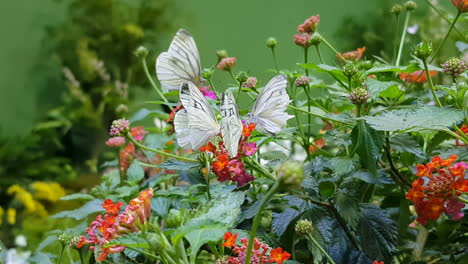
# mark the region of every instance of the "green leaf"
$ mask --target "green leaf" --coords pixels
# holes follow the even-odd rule
[[[293,220],[299,215],[306,210],[311,208],[309,204],[303,200],[294,196],[288,196],[284,198],[287,200],[290,207],[280,213],[273,213],[273,221],[272,226],[273,230],[277,236],[281,236],[287,229],[290,224],[293,224]]]
[[[49,254],[43,253],[37,253],[30,257],[29,256],[27,263],[36,264],[34,263],[41,264],[52,264],[51,259]],[[17,263],[14,259],[12,263]]]
[[[192,168],[199,167],[200,165],[199,163],[191,162],[185,162],[174,159],[169,159],[169,160],[157,166],[159,167],[159,168],[171,170],[188,170]]]
[[[266,160],[277,160],[282,161],[287,160],[288,157],[287,156],[283,151],[273,150],[274,151],[270,151],[262,153],[261,152],[260,158]]]
[[[403,153],[401,152],[406,152],[411,153],[415,155],[420,158],[424,159],[426,156],[422,150],[420,145],[408,134],[401,134],[390,137],[390,146],[398,152]]]
[[[387,213],[374,204],[366,204],[361,206],[361,213],[359,221],[359,226],[357,232],[359,235],[363,251],[372,259],[382,261],[386,263],[392,263],[392,254],[396,246],[398,234],[398,230],[396,225]]]
[[[225,227],[219,226],[212,227],[206,227],[194,230],[186,234],[185,237],[188,241],[191,247],[191,251],[190,252],[191,258],[196,256],[200,248],[205,244],[209,242],[215,242],[221,239],[226,231],[229,230]]]
[[[138,160],[135,159],[131,164],[127,171],[127,181],[132,185],[138,184],[144,177],[144,170],[143,168],[138,161]]]
[[[175,107],[179,104],[178,103],[174,103],[161,101],[147,101],[144,103],[152,104],[161,105],[165,105],[171,107],[169,108]]]
[[[69,200],[91,200],[95,198],[95,197],[89,194],[81,193],[75,193],[73,194],[67,195],[60,198],[60,200],[68,201]]]
[[[72,218],[77,220],[81,220],[85,218],[89,215],[95,213],[101,213],[105,211],[102,207],[101,205],[104,201],[97,199],[88,202],[81,207],[75,210],[63,211],[52,216],[52,218]]]
[[[435,106],[421,106],[416,108],[394,110],[385,112],[378,116],[366,116],[362,118],[373,128],[380,131],[403,131],[407,132],[411,131],[432,130],[441,130],[462,121],[465,116],[464,112],[456,109],[433,107]]]
[[[324,64],[319,64],[309,63],[307,64],[301,64],[300,66],[306,69],[310,69],[314,70],[318,72],[327,73],[332,73],[336,76],[343,80],[346,80],[346,78],[341,69],[340,68]]]
[[[168,116],[168,114],[160,110],[151,110],[144,108],[142,108],[129,119],[131,123],[132,122],[139,121],[144,119],[149,116],[155,116],[160,118],[161,119],[166,119]]]
[[[357,200],[352,196],[345,189],[337,192],[335,198],[335,205],[337,210],[349,226],[353,228],[357,226],[359,219],[359,204]]]
[[[373,98],[374,99],[378,97],[384,91],[392,87],[397,87],[398,89],[398,83],[393,81],[387,82],[379,81],[372,78],[368,78],[366,82],[366,85],[370,93],[372,99]]]
[[[328,181],[321,181],[318,186],[320,195],[324,196],[324,197],[328,198],[333,196],[336,190],[336,186],[334,182]]]
[[[377,174],[377,178],[373,176],[370,172],[364,171],[358,171],[354,173],[351,177],[362,180],[363,181],[367,183],[374,184],[394,184],[393,180],[390,178],[389,173],[384,169],[380,169]]]
[[[130,233],[125,235],[116,238],[110,241],[106,246],[115,245],[121,245],[131,247],[145,248],[149,248],[150,246],[146,240],[145,238],[145,234],[143,233]]]
[[[377,176],[377,161],[380,157],[380,153],[383,143],[380,135],[375,130],[370,127],[364,122],[360,120],[353,129],[351,134],[351,138],[353,143],[354,150],[358,155],[361,166],[369,170],[373,175]]]
[[[245,192],[227,192],[225,191],[217,197],[211,201],[212,202],[206,206],[209,207],[208,211],[197,216],[190,220],[190,222],[200,222],[209,221],[214,223],[218,223],[222,224],[227,227],[231,227],[235,225],[240,217],[241,211],[241,206],[245,199]]]
[[[335,157],[329,160],[329,168],[333,170],[335,176],[340,177],[349,173],[353,171],[355,167],[355,160],[345,157]]]

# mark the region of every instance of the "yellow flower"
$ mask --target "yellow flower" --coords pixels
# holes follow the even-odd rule
[[[55,203],[56,202],[62,197],[66,194],[64,189],[57,183],[53,182],[35,182],[32,184],[32,188],[34,191],[34,196],[36,199],[45,200]]]
[[[14,195],[14,199],[20,202],[24,207],[26,212],[36,214],[40,216],[47,216],[47,212],[44,207],[41,203],[34,199],[32,194],[18,185],[14,185],[10,186],[7,190],[7,194],[12,195]],[[10,211],[7,212],[8,218],[9,223],[11,219],[9,215]],[[14,213],[15,219],[16,217],[16,209]],[[64,193],[63,189],[60,188],[63,192]]]
[[[14,225],[16,221],[16,209],[12,208],[8,208],[7,213],[7,221],[10,225]]]

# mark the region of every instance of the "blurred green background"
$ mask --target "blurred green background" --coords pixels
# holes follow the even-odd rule
[[[208,67],[216,62],[215,50],[220,49],[227,49],[230,55],[238,57],[238,69],[249,71],[252,75],[264,78],[272,75],[264,71],[273,67],[270,51],[265,47],[264,42],[267,37],[274,36],[279,40],[278,52],[279,62],[281,68],[290,67],[302,59],[302,51],[292,41],[297,25],[310,16],[317,14],[321,14],[320,32],[329,38],[338,48],[343,50],[356,48],[363,36],[355,36],[354,40],[344,41],[339,32],[346,18],[352,17],[354,22],[365,24],[366,20],[383,12],[382,8],[399,1],[371,0],[335,1],[319,0],[281,1],[259,0],[255,1],[247,0],[230,1],[208,0],[198,1],[176,0],[172,9],[167,11],[174,20],[174,28],[185,28],[193,34],[200,50],[203,66]],[[23,135],[31,129],[35,122],[44,116],[46,110],[61,103],[62,94],[65,90],[64,80],[60,65],[47,38],[46,28],[64,22],[67,18],[67,8],[70,1],[34,0],[5,1],[0,10],[0,33],[2,37],[0,44],[0,106],[1,134],[5,136],[14,136]],[[151,50],[150,61],[154,60],[158,53],[166,49],[174,31],[163,32],[157,37],[161,39],[156,50]],[[152,90],[148,89],[141,96],[147,98],[153,96]],[[223,80],[223,73],[218,73],[215,78]],[[129,0],[123,2],[134,2]]]

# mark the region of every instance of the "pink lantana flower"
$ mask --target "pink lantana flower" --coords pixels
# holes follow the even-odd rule
[[[445,202],[445,206],[446,208],[445,213],[452,216],[452,220],[459,220],[463,218],[464,216],[464,212],[463,214],[462,210],[465,206],[465,203],[464,203],[460,201],[456,198],[451,198]]]
[[[119,147],[124,145],[125,143],[125,138],[123,137],[117,136],[119,137],[114,137],[110,138],[106,141],[106,145],[110,147]]]
[[[255,142],[250,142],[252,143],[245,143],[242,145],[242,149],[244,153],[246,156],[250,156],[254,154],[258,149],[258,148]]]
[[[200,89],[200,90],[205,97],[215,100],[217,100],[216,93],[215,95],[214,91],[210,91],[210,86],[206,86],[201,88]]]

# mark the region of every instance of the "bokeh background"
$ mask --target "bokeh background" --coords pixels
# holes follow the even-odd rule
[[[102,163],[115,158],[115,154],[104,145],[112,119],[132,116],[136,113],[151,113],[154,118],[163,110],[144,101],[158,100],[133,52],[141,44],[150,50],[147,60],[151,73],[155,78],[154,63],[158,53],[166,50],[175,32],[181,27],[191,32],[197,42],[203,67],[212,67],[217,61],[216,50],[224,49],[237,58],[236,69],[246,71],[263,83],[273,76],[274,65],[270,50],[264,45],[268,36],[278,39],[277,53],[280,69],[295,69],[303,57],[302,49],[294,44],[293,39],[297,26],[310,16],[320,14],[321,18],[319,30],[337,49],[344,52],[367,46],[366,57],[378,56],[384,59],[391,57],[396,32],[400,35],[403,19],[400,15],[399,24],[389,10],[394,4],[405,2],[398,0],[297,0],[291,1],[253,0],[222,1],[218,0],[18,0],[2,2],[0,11],[0,208],[13,208],[12,197],[5,191],[14,184],[25,186],[35,182],[59,182],[66,191],[74,192],[98,182]],[[426,37],[440,43],[449,25],[433,13],[423,1],[417,1],[420,6],[413,15],[410,26],[418,25],[419,30],[407,37],[406,48]],[[55,222],[36,220],[30,222],[24,221],[22,233],[26,233],[36,245],[42,238],[42,232]],[[57,193],[48,185],[45,206],[49,211],[41,214],[50,214],[64,208],[51,206],[57,199]],[[216,72],[213,80],[217,87],[229,87],[233,83],[225,72]],[[447,58],[454,49],[457,35],[453,33],[441,57]],[[11,230],[0,230],[0,240],[6,243],[13,242]],[[456,13],[448,0],[439,0],[447,15]],[[331,64],[335,55],[325,47],[321,47],[325,60]],[[408,50],[403,57],[403,64],[409,60]],[[318,62],[314,52],[309,60]],[[151,128],[151,119],[147,123]]]

